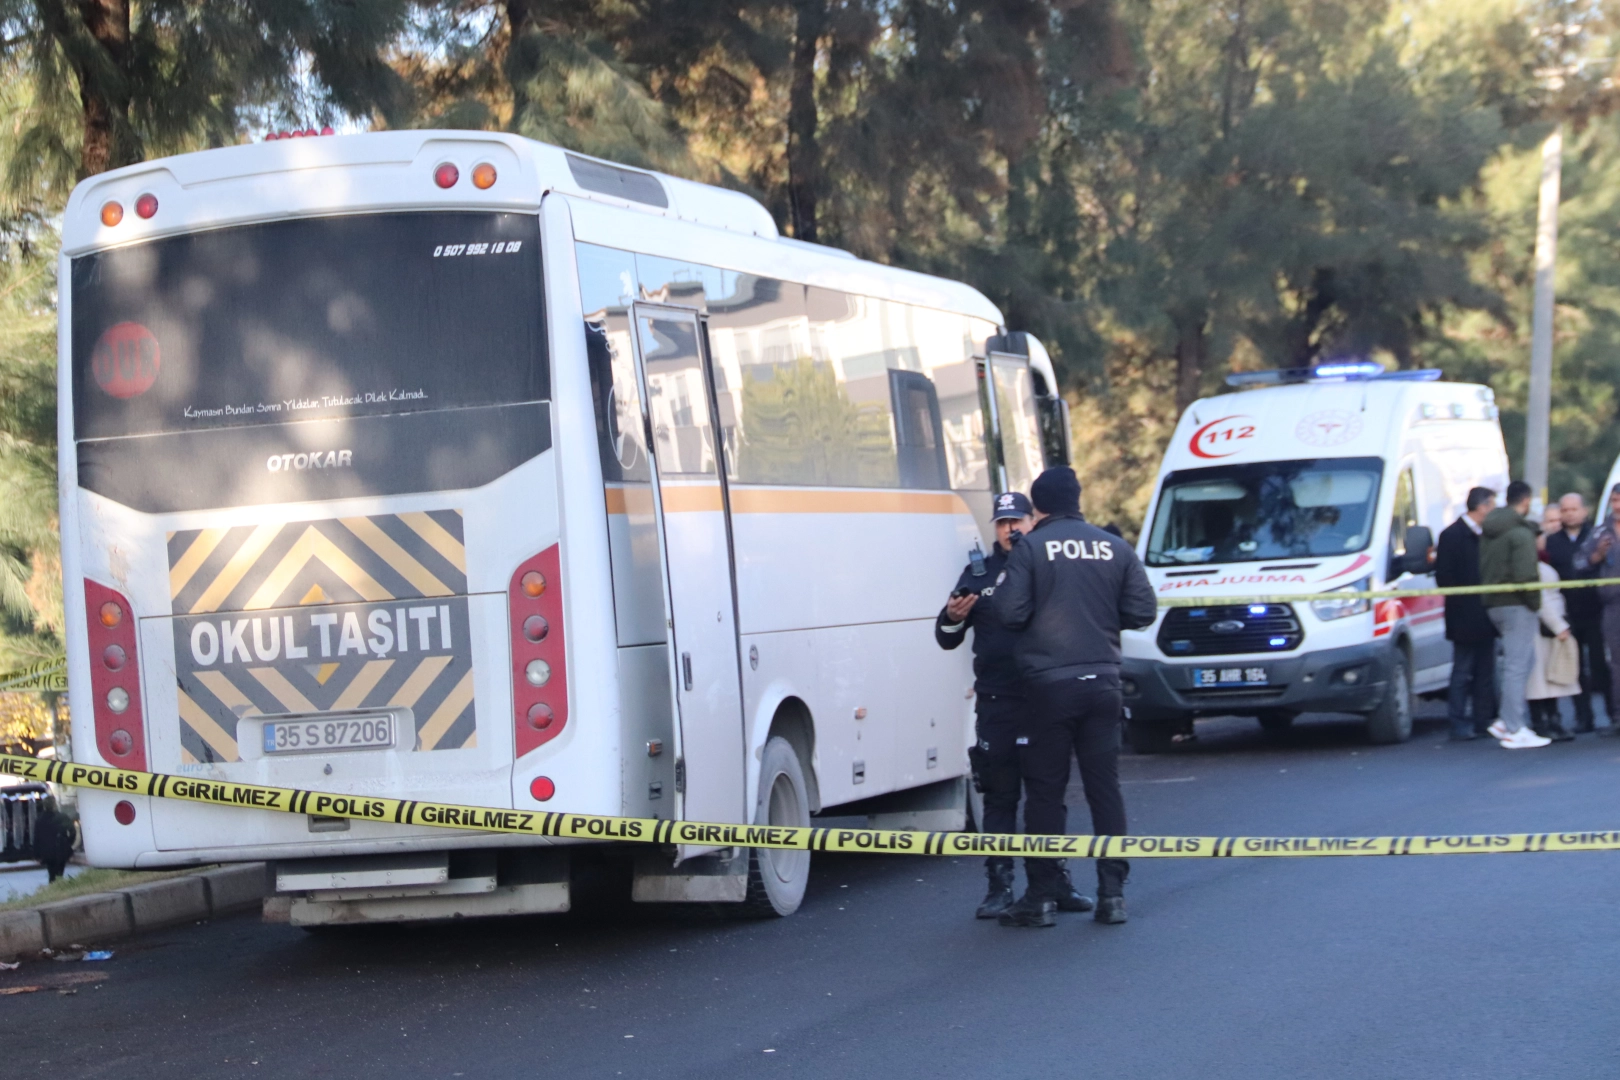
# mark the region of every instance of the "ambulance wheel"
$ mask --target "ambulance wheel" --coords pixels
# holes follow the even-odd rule
[[[792,915],[801,905],[809,878],[811,859],[809,851],[766,849],[750,849],[747,891],[740,915],[765,918]],[[802,766],[792,746],[784,737],[772,736],[764,746],[758,800],[753,820],[760,825],[808,827],[810,823],[808,791]]]
[[[1367,730],[1370,741],[1376,744],[1392,744],[1406,741],[1411,736],[1413,727],[1413,704],[1409,663],[1403,651],[1397,650],[1391,668],[1384,696],[1377,708],[1367,716]]]
[[[1290,730],[1296,718],[1296,714],[1283,710],[1267,710],[1260,713],[1256,717],[1264,733],[1271,737],[1278,737]]]
[[[1130,748],[1134,753],[1147,755],[1165,753],[1171,749],[1176,728],[1174,723],[1163,721],[1146,721],[1133,719],[1126,721],[1126,740]]]

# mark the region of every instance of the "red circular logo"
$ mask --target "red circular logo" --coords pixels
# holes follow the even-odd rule
[[[122,400],[143,394],[154,384],[161,366],[159,342],[149,329],[136,322],[123,322],[114,325],[102,333],[93,350],[91,361],[92,373],[98,386],[109,395]]]
[[[1230,457],[1243,448],[1243,443],[1254,438],[1256,434],[1256,425],[1252,417],[1245,415],[1234,415],[1221,418],[1205,424],[1194,432],[1188,443],[1189,448],[1195,456],[1207,459]]]

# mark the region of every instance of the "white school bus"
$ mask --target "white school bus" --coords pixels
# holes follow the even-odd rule
[[[935,648],[930,620],[986,523],[994,490],[1025,487],[1047,460],[1067,460],[1065,415],[1047,354],[974,289],[779,237],[767,211],[745,196],[499,134],[396,132],[282,140],[161,159],[94,177],[74,190],[64,217],[60,349],[61,511],[71,687],[92,730],[74,741],[79,760],[206,778],[499,807],[734,823],[804,824],[826,808],[930,827],[961,826],[972,709],[968,656]],[[139,867],[269,859],[293,922],[308,924],[566,910],[574,847],[312,814],[294,815],[84,792],[80,800],[87,854],[96,865]],[[634,850],[637,899],[735,901],[761,913],[791,913],[804,895],[809,855],[685,846]]]

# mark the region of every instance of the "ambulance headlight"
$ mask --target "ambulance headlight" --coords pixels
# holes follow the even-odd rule
[[[1329,621],[1364,613],[1371,609],[1371,602],[1364,597],[1354,598],[1348,597],[1344,599],[1323,599],[1311,601],[1310,607],[1317,618],[1323,621]],[[1369,591],[1371,587],[1371,576],[1333,591],[1337,593],[1355,594]]]

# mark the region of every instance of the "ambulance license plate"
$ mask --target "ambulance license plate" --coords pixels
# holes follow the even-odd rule
[[[330,720],[267,721],[263,727],[263,752],[268,755],[384,748],[394,746],[394,719],[391,715],[338,718]]]
[[[1252,666],[1250,667],[1193,668],[1193,683],[1195,688],[1248,687],[1269,685],[1267,668]]]

